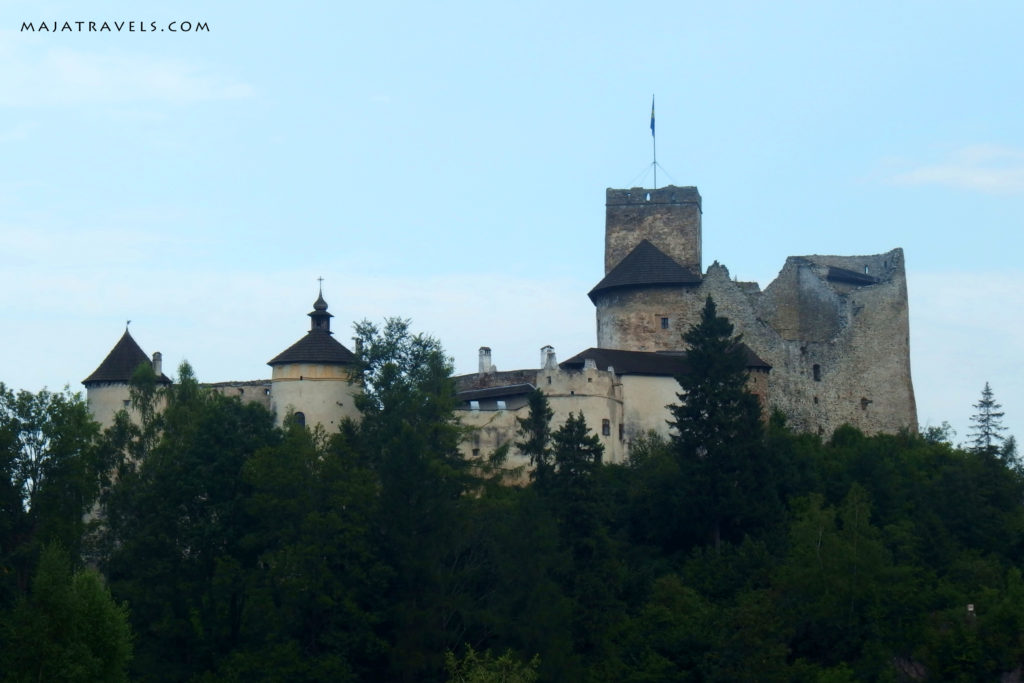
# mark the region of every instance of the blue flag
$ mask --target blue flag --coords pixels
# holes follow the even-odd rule
[[[654,97],[652,94],[652,104],[650,125],[652,136],[652,138],[655,134],[655,104]]]

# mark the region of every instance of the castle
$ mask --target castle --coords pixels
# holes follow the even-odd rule
[[[515,438],[516,419],[525,414],[527,396],[536,386],[546,393],[558,424],[579,410],[604,443],[606,461],[622,462],[633,439],[651,431],[667,436],[667,405],[678,401],[676,376],[687,369],[681,334],[697,322],[707,296],[714,298],[720,315],[728,317],[748,348],[749,386],[767,409],[781,409],[796,430],[827,435],[844,423],[870,433],[917,429],[916,407],[910,371],[907,291],[902,249],[871,256],[789,256],[777,278],[762,291],[757,283],[735,281],[718,261],[702,271],[702,200],[697,188],[668,186],[657,189],[607,189],[604,276],[588,294],[596,309],[596,345],[559,363],[552,347],[543,347],[538,369],[497,371],[489,347],[481,347],[478,372],[456,378],[459,414],[464,424],[476,428],[464,448],[467,456],[482,455]],[[270,361],[272,379],[209,384],[210,389],[265,405],[281,420],[289,409],[305,424],[321,424],[331,431],[346,417],[358,417],[352,398],[359,385],[350,382],[355,356],[332,336],[327,305],[321,293],[314,305],[309,333]],[[91,412],[102,423],[110,423],[116,411],[130,407],[127,383],[134,368],[148,359],[127,332],[85,383]],[[159,354],[153,354],[154,369],[162,382]]]

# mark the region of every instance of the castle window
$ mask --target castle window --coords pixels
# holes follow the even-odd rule
[[[474,457],[478,457],[480,453],[480,449],[478,448],[473,448],[472,451],[472,456]]]
[[[473,411],[479,411],[480,409],[480,405],[479,401],[475,400],[472,400],[469,402],[470,406],[470,410]]]
[[[620,442],[624,440],[624,425],[625,424],[621,423],[618,426],[619,438]]]
[[[506,410],[507,406],[506,401],[502,400],[498,400],[496,401],[497,405],[497,410]]]
[[[661,329],[669,329],[669,318],[667,317],[661,317],[660,319]]]
[[[552,380],[551,376],[547,376],[547,384],[549,384],[549,386],[552,382]]]
[[[123,400],[123,407],[126,409],[130,408],[131,402],[130,400]]]
[[[306,417],[303,412],[295,412],[293,417],[295,424],[301,427],[306,427]]]
[[[602,419],[602,435],[606,436],[610,436],[611,432],[610,423],[610,419]]]
[[[821,366],[818,364],[814,364],[812,368],[813,376],[814,381],[821,381]]]

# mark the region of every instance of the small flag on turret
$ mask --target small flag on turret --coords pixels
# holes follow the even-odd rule
[[[650,126],[652,137],[655,135],[655,104],[654,95],[652,95],[652,106],[651,113]]]

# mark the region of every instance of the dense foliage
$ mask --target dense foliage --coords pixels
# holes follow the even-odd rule
[[[501,460],[466,463],[456,449],[466,433],[455,417],[450,363],[435,339],[412,334],[404,320],[357,327],[366,394],[360,401],[364,419],[332,434],[287,422],[282,430],[263,409],[202,390],[186,365],[174,386],[160,391],[144,370],[137,375],[134,402],[142,421],[121,420],[101,435],[78,398],[65,394],[16,395],[0,388],[0,625],[0,679],[119,680],[127,677],[144,681],[710,681],[995,680],[1024,666],[1024,479],[1002,450],[987,448],[958,449],[932,433],[867,436],[845,426],[828,439],[788,432],[780,415],[763,422],[745,389],[731,329],[710,303],[700,324],[685,340],[695,351],[673,418],[678,436],[668,442],[652,436],[634,443],[629,463],[602,464],[602,445],[579,414],[558,425],[540,391],[532,397],[515,446],[535,464],[530,486],[500,486]],[[99,528],[82,520],[98,498],[102,502]],[[82,557],[94,561],[107,582],[82,566]]]

